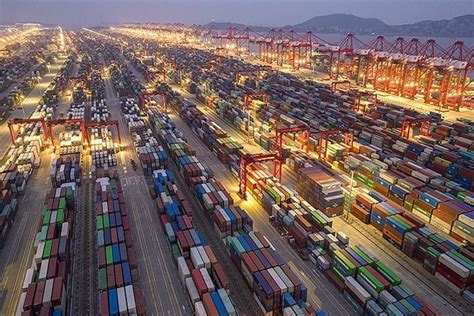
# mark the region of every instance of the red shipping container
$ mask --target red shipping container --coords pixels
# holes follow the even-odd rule
[[[122,225],[125,231],[128,231],[129,229],[129,220],[128,216],[122,216]]]
[[[110,229],[111,237],[112,244],[114,244],[118,243],[118,240],[117,229],[114,227]]]
[[[122,266],[121,264],[117,264],[114,266],[115,274],[116,286],[119,287],[123,287],[124,285],[123,275],[122,270]]]
[[[51,258],[49,262],[47,274],[47,279],[50,279],[56,277],[57,273],[58,265],[58,259],[56,256],[55,258]]]
[[[218,263],[214,265],[213,269],[215,276],[215,277],[219,282],[220,287],[225,289],[228,290],[229,290],[229,281],[224,271],[220,265]]]
[[[38,311],[41,309],[46,282],[45,281],[41,281],[37,283],[35,294],[33,302],[33,309],[34,311]]]
[[[115,278],[114,267],[112,266],[107,266],[107,280],[108,288],[114,288],[116,287]]]
[[[219,316],[219,314],[215,305],[209,293],[205,293],[202,297],[202,301],[208,316]]]
[[[125,231],[125,240],[127,247],[132,247],[132,239],[131,234],[129,230]]]
[[[199,270],[200,269],[193,269],[192,272],[192,278],[195,284],[199,294],[201,297],[202,298],[204,293],[208,292],[208,290],[205,282]]]
[[[23,310],[31,310],[33,307],[34,298],[37,284],[35,283],[30,283],[28,286],[26,293],[25,302],[24,300]]]
[[[106,265],[105,248],[106,247],[99,247],[98,250],[98,267],[101,268],[105,267]]]
[[[100,295],[99,302],[99,315],[102,316],[109,316],[108,299],[108,294],[107,292],[103,292],[98,295]]]

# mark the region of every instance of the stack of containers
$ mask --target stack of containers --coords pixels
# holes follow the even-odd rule
[[[84,118],[85,108],[85,103],[84,102],[80,103],[72,103],[66,115],[67,119],[82,119]]]
[[[74,127],[60,134],[60,148],[59,155],[67,155],[81,153],[83,144],[82,135],[81,131],[78,127],[73,125]]]
[[[120,100],[121,107],[125,117],[130,133],[145,128],[145,121],[144,117],[140,115],[140,108],[137,102],[132,98],[129,98]]]
[[[112,134],[110,128],[93,128],[91,132],[91,143],[90,143],[92,162],[92,172],[95,174],[97,168],[106,168],[117,165],[116,147],[112,138]]]
[[[174,182],[174,175],[170,170],[161,169],[153,171],[153,180],[154,184],[152,194],[158,206],[161,221],[173,254],[177,262],[178,270],[182,286],[186,288],[189,300],[194,309],[196,315],[236,315],[235,309],[229,297],[229,281],[223,269],[218,262],[210,246],[206,245],[204,239],[193,226],[190,206]]]
[[[229,250],[232,260],[242,274],[246,282],[252,288],[256,300],[263,314],[271,313],[276,314],[280,314],[288,307],[298,313],[309,312],[313,311],[311,307],[305,304],[307,297],[307,289],[295,274],[284,261],[270,246],[267,239],[263,235],[256,231],[251,230],[236,232],[231,236],[224,237],[224,241]]]
[[[99,310],[100,315],[132,314],[145,315],[142,291],[136,287],[131,275],[138,275],[134,271],[137,267],[136,259],[132,247],[132,240],[129,228],[129,220],[125,209],[123,192],[118,177],[106,178],[98,178],[95,183],[96,203],[97,248],[98,266]]]
[[[69,183],[73,182],[80,187],[81,181],[81,158],[80,153],[76,155],[64,156],[57,158],[52,159],[51,166],[51,171],[50,175],[52,186],[56,187],[60,186],[65,183]]]
[[[109,118],[110,114],[108,109],[107,108],[107,104],[105,100],[106,99],[100,99],[92,101],[91,110],[91,120],[94,122],[106,122]]]
[[[23,138],[21,146],[11,146],[4,157],[3,163],[0,167],[0,245],[0,249],[2,249],[7,238],[11,227],[13,226],[15,217],[18,210],[18,196],[24,193],[26,184],[34,169],[39,167],[41,161],[39,156],[42,145],[41,136],[28,136]],[[37,127],[30,129],[32,125],[24,129],[33,135]]]
[[[320,233],[321,237],[313,254],[317,266],[344,296],[359,314],[380,314],[384,312],[391,314],[399,314],[422,313],[426,315],[433,315],[432,311],[416,297],[414,292],[403,284],[399,276],[392,271],[368,251],[360,245],[344,245],[340,240],[328,238],[330,234]]]
[[[411,213],[402,209],[392,202],[386,200],[386,198],[375,192],[358,194],[352,208],[352,214],[356,215],[363,212],[367,214],[363,219],[368,219],[374,226],[383,232],[383,237],[409,256],[415,258],[421,262],[426,270],[445,282],[457,292],[461,294],[464,290],[468,289],[471,281],[472,265],[472,255],[445,238],[426,227],[423,221],[416,212]],[[445,202],[439,202],[444,196],[434,191],[416,192],[418,198],[413,205],[415,206],[426,201],[427,205],[442,206]],[[473,213],[462,213],[453,222],[468,230],[473,224],[471,218]],[[452,199],[450,203],[456,203],[457,207],[465,207],[468,205],[458,205],[459,201]],[[446,265],[439,266],[441,262],[450,262]],[[456,260],[453,264],[451,256]],[[449,216],[449,211],[443,216]]]
[[[344,195],[342,191],[341,183],[333,178],[333,177],[320,168],[316,167],[312,167],[308,168],[301,168],[298,173],[298,179],[296,189],[299,194],[312,205],[318,209],[319,209],[329,216],[337,216],[342,214],[344,202]]]
[[[398,130],[392,129],[400,126],[405,117],[419,117],[419,113],[399,107],[377,103],[378,107],[366,116],[354,115],[352,105],[356,94],[332,93],[327,86],[315,83],[303,83],[293,76],[281,73],[261,78],[258,85],[269,93],[272,103],[264,107],[256,108],[258,119],[262,122],[255,122],[259,130],[253,135],[260,135],[255,140],[265,148],[269,147],[266,135],[270,130],[265,126],[272,126],[276,123],[288,126],[300,120],[315,129],[314,132],[321,128],[350,127],[354,129],[357,138],[352,149],[358,158],[365,157],[357,166],[355,178],[398,203],[403,204],[406,197],[413,188],[430,187],[440,191],[449,191],[459,200],[472,203],[472,184],[474,180],[472,169],[472,155],[467,151],[473,146],[472,131],[468,124],[459,122],[453,123],[444,122],[434,127],[432,135],[442,142],[435,144],[432,139],[422,138],[408,141],[400,138]],[[212,107],[221,115],[239,128],[243,128],[246,114],[238,108],[242,105],[243,96],[248,90],[241,86],[224,85],[226,77],[239,77],[234,75],[242,65],[239,61],[219,68],[221,73],[196,72],[192,80],[206,84],[212,90],[204,95],[198,87],[196,95]],[[191,71],[206,62],[204,57],[187,63],[183,59],[182,66]],[[389,169],[396,177],[390,176],[391,182],[384,178],[382,174],[383,169]],[[180,54],[164,50],[164,54],[176,57]],[[309,148],[314,149],[315,140],[311,138]],[[344,160],[344,166],[349,166],[350,157]],[[464,237],[455,234],[452,236],[465,240]]]
[[[223,240],[229,248],[238,248],[239,253],[254,250],[260,256],[269,255],[260,259],[265,265],[262,272],[256,271],[258,275],[255,287],[253,285],[253,276],[249,276],[252,280],[249,284],[254,292],[262,312],[274,311],[279,314],[286,308],[299,311],[304,310],[310,311],[313,309],[306,303],[306,289],[296,276],[274,251],[270,249],[267,239],[257,232],[252,232],[252,221],[244,211],[234,205],[230,195],[219,182],[209,177],[209,175],[201,171],[202,183],[195,182],[195,192],[205,209],[209,211],[216,230],[222,237],[227,236]],[[169,119],[161,117],[155,125],[169,129],[166,133],[162,128],[159,132],[165,140],[179,138],[179,133]],[[186,156],[174,159],[182,171],[184,160],[190,160],[197,163],[197,159]],[[254,236],[255,242],[233,242],[234,238],[247,240],[250,236]],[[240,270],[240,256],[231,256],[234,262]],[[291,292],[293,300],[287,298],[284,292]],[[166,212],[175,213],[176,207],[170,206],[171,211]],[[152,120],[157,121],[157,116],[153,115]],[[296,295],[293,293],[296,284]],[[265,250],[258,250],[265,247]],[[176,239],[180,241],[178,235]]]
[[[184,102],[181,107],[179,107],[180,114],[183,119],[193,130],[207,146],[218,158],[222,163],[226,164],[230,162],[237,162],[233,155],[236,155],[239,151],[243,149],[243,146],[227,135],[221,127],[215,123],[210,121],[195,105],[187,102]]]
[[[130,119],[130,116],[135,117],[139,110],[138,105],[134,103],[134,99],[127,99],[122,105],[122,109],[126,117],[128,126],[131,132],[132,137],[142,167],[145,175],[151,175],[154,170],[161,168],[166,167],[168,158],[168,154],[164,151],[163,147],[159,145],[157,140],[154,136],[153,131],[146,126],[143,120],[143,125],[137,125],[138,120]]]
[[[14,193],[11,189],[7,188],[7,183],[4,182],[4,172],[1,175],[3,179],[1,180],[0,191],[0,233],[0,249],[2,249],[7,238],[9,233],[10,229],[13,225],[15,217],[18,211],[18,206],[17,193]]]
[[[40,230],[37,235],[34,247],[35,253],[33,264],[26,272],[17,309],[18,314],[25,312],[31,314],[36,313],[40,314],[59,315],[66,314],[68,309],[67,292],[67,283],[69,279],[69,272],[72,236],[75,201],[75,186],[72,182],[62,187],[52,188],[46,195],[45,202],[41,208]]]

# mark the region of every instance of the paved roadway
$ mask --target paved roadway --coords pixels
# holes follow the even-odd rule
[[[29,118],[36,108],[43,94],[46,90],[58,72],[62,67],[66,59],[64,58],[60,58],[53,64],[49,66],[50,72],[45,75],[33,89],[30,93],[14,111],[10,115],[9,119],[16,118]],[[3,144],[0,147],[0,157],[4,156],[8,149],[8,146],[2,146],[5,144],[10,144],[11,142],[8,126],[9,125],[5,122],[0,125],[0,144]]]
[[[192,311],[184,288],[179,281],[177,266],[168,243],[154,203],[148,191],[147,182],[140,167],[135,172],[130,163],[130,159],[138,160],[135,148],[117,97],[111,83],[111,79],[105,79],[107,104],[112,117],[120,121],[120,130],[123,149],[118,155],[118,168],[131,227],[131,231],[134,243],[134,250],[137,258],[139,277],[139,284],[144,293],[147,310],[151,315],[191,315]]]
[[[372,226],[364,224],[355,219],[351,226],[339,217],[334,219],[334,228],[347,234],[350,238],[352,244],[361,244],[379,258],[397,273],[402,276],[405,283],[410,287],[414,289],[417,295],[439,311],[456,315],[462,312],[467,313],[469,310],[469,304],[461,297],[445,287],[440,281],[423,269],[422,265],[405,255],[383,239],[380,233]],[[242,144],[246,150],[253,153],[265,151],[261,147],[254,144],[245,143],[246,135],[213,111],[197,101],[194,96],[175,85],[171,86],[180,93],[189,101],[193,103],[211,119],[224,129],[229,135]],[[295,188],[297,180],[296,174],[285,165],[282,176],[282,182],[291,187]],[[312,263],[307,262],[308,266],[313,267]],[[237,180],[233,186],[238,186]],[[431,299],[436,296],[436,300]]]

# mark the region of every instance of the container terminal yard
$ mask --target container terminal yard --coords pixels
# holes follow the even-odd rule
[[[473,51],[459,41],[445,48],[430,40],[423,44],[398,37],[393,43],[380,36],[365,45],[352,33],[332,45],[309,32],[303,35],[274,30],[266,34],[232,28],[223,32],[172,24],[126,24],[110,27],[67,30],[35,24],[19,24],[0,34],[0,155],[0,315],[474,315],[474,130],[470,82],[473,66]]]

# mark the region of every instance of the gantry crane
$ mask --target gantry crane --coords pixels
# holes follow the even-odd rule
[[[338,91],[338,87],[342,87],[340,90],[344,92],[346,92],[350,90],[351,85],[349,80],[339,80],[331,82],[331,89],[332,93],[334,93]]]
[[[342,133],[344,136],[344,142],[348,147],[352,148],[353,146],[354,137],[354,133],[351,131],[342,132],[341,130],[337,129],[331,129],[333,130],[322,131],[320,132],[320,136],[318,149],[318,153],[319,159],[323,160],[324,159],[326,158],[328,141],[329,137],[339,135]]]
[[[281,174],[282,162],[280,157],[278,153],[270,153],[266,154],[249,154],[241,155],[240,158],[239,183],[239,192],[243,199],[246,200],[246,193],[247,183],[246,185],[247,177],[247,169],[251,164],[262,162],[273,161],[274,165],[273,172],[273,176],[281,182]]]
[[[119,125],[119,121],[117,120],[111,120],[103,122],[98,122],[86,123],[85,126],[86,134],[88,143],[90,144],[90,136],[89,129],[92,128],[99,128],[103,127],[114,126],[116,127],[119,143],[120,145],[121,143],[121,139]]]
[[[409,139],[412,131],[414,127],[418,126],[420,128],[419,133],[420,135],[425,136],[429,136],[431,131],[431,119],[427,117],[422,117],[418,118],[406,118],[403,120],[400,135],[400,137],[407,139]]]
[[[363,97],[366,97],[368,102],[369,102],[373,103],[374,107],[377,103],[377,95],[374,93],[366,91],[366,92],[357,91],[354,100],[353,107],[353,111],[357,112],[361,111],[364,113],[366,112],[366,107],[362,105]],[[362,106],[362,110],[361,109]]]
[[[57,119],[59,120],[54,120],[48,121],[49,132],[51,143],[53,146],[54,144],[54,135],[53,130],[54,126],[58,125],[73,124],[79,124],[80,126],[81,131],[82,135],[82,140],[85,141],[87,137],[85,125],[85,123],[83,119]]]
[[[251,103],[252,101],[260,98],[263,103],[268,104],[269,98],[267,93],[259,91],[256,92],[248,93],[247,92],[244,96],[244,109],[251,109]]]
[[[167,95],[166,93],[158,92],[154,91],[156,92],[149,92],[143,93],[140,97],[140,104],[143,108],[145,105],[145,98],[149,96],[153,96],[158,95],[162,97],[163,103],[163,108],[165,115],[167,112]]]
[[[38,123],[40,122],[42,125],[43,134],[43,138],[44,140],[48,139],[48,133],[46,125],[46,120],[43,118],[33,118],[25,119],[16,118],[8,120],[8,125],[12,142],[15,146],[16,142],[16,134],[14,128],[15,125],[27,124]]]
[[[283,159],[282,155],[283,147],[283,137],[285,134],[296,133],[302,132],[305,140],[306,145],[307,146],[303,145],[307,154],[309,150],[309,142],[310,134],[311,132],[309,127],[305,125],[301,125],[301,126],[290,128],[277,128],[276,130],[275,141],[276,151],[281,154],[280,155],[281,159]]]

